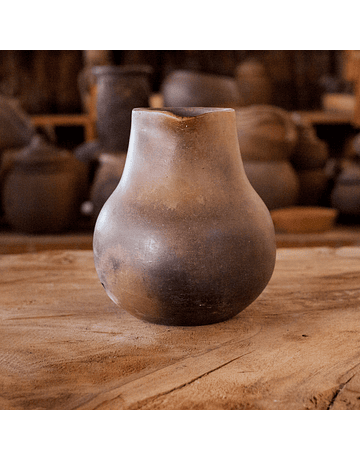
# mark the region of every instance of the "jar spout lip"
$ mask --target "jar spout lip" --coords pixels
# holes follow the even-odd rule
[[[236,112],[231,108],[207,107],[163,107],[161,108],[134,108],[132,112],[149,112],[162,113],[171,117],[183,119],[184,118],[191,118],[216,112]]]

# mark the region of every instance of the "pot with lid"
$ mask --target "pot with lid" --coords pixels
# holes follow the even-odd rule
[[[84,169],[80,163],[70,152],[60,149],[44,140],[43,136],[35,135],[28,146],[14,154],[9,168],[5,176],[3,186],[3,205],[6,222],[17,231],[28,233],[50,233],[59,232],[69,228],[76,219],[82,194]]]

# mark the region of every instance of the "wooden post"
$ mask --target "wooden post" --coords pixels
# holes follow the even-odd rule
[[[353,82],[354,86],[355,105],[354,116],[353,122],[356,127],[360,127],[360,50],[345,50],[344,53],[344,70],[343,77],[348,81]]]

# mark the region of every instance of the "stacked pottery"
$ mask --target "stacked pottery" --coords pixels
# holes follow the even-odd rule
[[[272,209],[290,206],[297,204],[299,193],[299,181],[295,170],[289,161],[297,140],[297,133],[295,125],[288,112],[277,107],[266,105],[254,105],[236,109],[236,119],[239,144],[246,174],[251,184],[270,210]]]
[[[49,233],[60,232],[69,228],[77,220],[79,208],[83,190],[84,166],[69,152],[58,148],[48,143],[40,136],[36,134],[28,146],[14,153],[11,163],[5,175],[3,187],[3,205],[6,221],[15,230],[27,233]]]
[[[260,61],[253,59],[249,59],[238,65],[235,72],[235,76],[237,81],[242,99],[245,106],[256,104],[257,105],[272,105],[272,83],[270,77],[267,73],[265,66]]]
[[[82,145],[76,152],[77,158],[87,163],[90,171],[96,163],[97,168],[90,192],[90,198],[93,204],[93,218],[95,219],[102,206],[120,180],[126,156],[130,134],[131,112],[134,107],[148,107],[151,90],[149,80],[152,69],[148,66],[120,66],[104,65],[95,67],[92,71],[96,81],[96,124],[98,137],[96,141]]]
[[[221,75],[212,74],[191,70],[178,70],[170,73],[164,80],[161,86],[161,93],[163,97],[164,106],[169,107],[235,107],[243,105],[237,84],[235,78]]]
[[[291,162],[298,175],[300,188],[299,193],[299,205],[312,206],[319,205],[327,187],[328,180],[325,168],[328,158],[328,148],[326,143],[318,138],[313,127],[302,119],[299,114],[295,113],[291,116],[297,128],[298,139],[294,150],[291,156]]]

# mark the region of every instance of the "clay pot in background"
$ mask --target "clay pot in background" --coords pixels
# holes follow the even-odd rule
[[[289,161],[244,161],[244,168],[247,176],[251,184],[267,206],[269,210],[295,205],[298,201],[300,188],[299,178]]]
[[[160,91],[163,97],[164,106],[173,107],[235,107],[243,105],[235,79],[231,77],[206,73],[190,70],[178,70],[170,73],[164,80],[161,86]]]
[[[30,117],[22,110],[20,104],[17,100],[0,94],[0,216],[3,216],[2,192],[3,188],[4,178],[10,166],[14,151],[19,148],[22,148],[29,144],[36,131],[34,126],[32,125]]]
[[[294,121],[297,131],[297,142],[291,156],[291,162],[296,170],[310,170],[324,168],[329,156],[327,143],[317,137],[316,132],[312,125],[302,120],[302,119],[295,111],[292,115],[292,120]]]
[[[234,110],[215,108],[181,108],[141,109],[133,109],[131,137],[124,171],[118,186],[102,208],[96,223],[93,242],[95,266],[101,282],[110,298],[118,305],[140,319],[156,323],[178,326],[191,326],[215,323],[229,319],[245,308],[258,297],[268,283],[274,268],[276,249],[273,224],[268,209],[249,183],[243,168],[237,137]]]
[[[305,170],[301,170],[297,171],[297,175],[299,180],[299,194],[298,201],[299,205],[306,206],[316,206],[320,204],[323,200],[325,191],[327,190],[328,182],[328,178],[324,168],[317,168],[319,169]]]
[[[91,189],[90,196],[90,200],[93,206],[92,215],[93,220],[95,221],[101,209],[118,184],[121,178],[125,164],[126,158],[126,153],[112,154],[114,153],[102,153],[99,157],[99,164]]]
[[[330,197],[332,207],[338,210],[341,214],[351,216],[360,216],[360,164],[350,159],[344,159],[341,164],[341,171],[335,179],[335,183]]]
[[[84,166],[67,151],[60,150],[45,141],[40,136],[36,135],[28,146],[12,155],[11,164],[6,173],[3,185],[3,205],[6,222],[18,231],[28,233],[47,233],[60,232],[71,227],[77,219],[80,203],[84,196],[84,187],[85,173]]]
[[[82,144],[75,150],[75,157],[87,165],[90,183],[90,192],[94,198],[99,193],[92,190],[93,184],[97,191],[99,186],[92,183],[97,169],[100,165],[104,170],[100,173],[102,183],[105,179],[104,173],[109,170],[99,163],[99,159],[102,154],[113,154],[122,156],[126,154],[129,140],[131,120],[131,112],[134,107],[148,107],[151,90],[149,80],[150,75],[152,71],[151,67],[142,65],[129,65],[123,66],[103,65],[92,68],[92,73],[95,79],[95,89],[94,96],[96,100],[96,125],[98,137],[96,140]],[[96,198],[96,203],[93,203],[94,211],[99,210],[99,203],[103,202],[103,198]],[[105,197],[105,188],[102,188],[101,197]],[[111,175],[109,181],[114,180]],[[96,214],[92,217],[96,218]]]
[[[32,125],[30,117],[23,111],[18,101],[14,99],[0,94],[0,155],[3,150],[23,147],[30,143],[31,138],[35,135],[35,127]]]
[[[113,65],[113,61],[112,52],[108,50],[84,50],[83,53],[84,68],[79,72],[78,79],[78,86],[80,94],[83,111],[86,113],[90,113],[92,110],[92,95],[91,91],[92,87],[96,84],[96,78],[93,73],[92,69],[97,66],[109,65]]]
[[[264,105],[255,105],[236,109],[236,120],[238,139],[246,173],[251,184],[270,210],[281,207],[297,205],[299,189],[299,181],[296,173],[289,160],[297,140],[297,134],[295,126],[288,112],[280,108]]]
[[[93,68],[93,73],[96,78],[96,103],[98,140],[104,152],[127,152],[130,133],[131,119],[131,112],[134,107],[148,107],[150,94],[151,90],[149,80],[152,69],[148,66],[99,66]]]
[[[240,148],[243,161],[279,161],[288,160],[291,156],[297,141],[297,132],[296,127],[290,116],[289,112],[277,107],[266,105],[254,105],[250,107],[242,107],[236,109],[236,118],[237,132],[240,144]]]
[[[92,186],[93,186],[94,178],[99,167],[99,158],[101,155],[101,148],[100,144],[98,140],[94,140],[82,144],[75,148],[74,153],[75,158],[82,164],[86,171],[86,181],[87,187],[84,200],[88,201]]]
[[[317,137],[316,132],[312,125],[302,119],[300,115],[295,112],[291,116],[296,126],[297,132],[297,142],[291,156],[290,160],[299,178],[300,188],[298,204],[305,206],[313,206],[320,205],[326,197],[324,196],[329,184],[329,179],[325,170],[329,156],[328,147],[326,143]]]
[[[237,66],[235,73],[235,77],[238,84],[243,105],[247,106],[255,104],[260,104],[271,105],[273,102],[273,94],[272,82],[264,64],[255,59],[251,59],[244,61]]]

